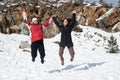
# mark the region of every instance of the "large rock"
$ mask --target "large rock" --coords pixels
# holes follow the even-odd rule
[[[5,14],[0,14],[0,32],[5,33],[9,33],[9,24],[6,18]]]
[[[118,9],[119,8],[113,8],[108,11],[109,8],[104,6],[95,6],[97,5],[90,6],[84,5],[86,4],[79,6],[81,5],[75,5],[74,3],[70,2],[74,0],[69,0],[69,2],[64,4],[62,4],[62,6],[57,7],[59,6],[54,7],[54,6],[49,7],[44,4],[40,3],[40,0],[39,1],[40,5],[38,4],[41,7],[37,7],[34,5],[30,5],[27,3],[26,4],[22,6],[20,5],[9,7],[8,12],[7,10],[6,14],[0,14],[0,31],[4,33],[10,32],[9,31],[10,27],[14,25],[21,26],[25,26],[20,24],[23,22],[22,13],[23,8],[25,8],[27,12],[28,18],[31,22],[31,19],[35,16],[36,16],[40,19],[41,23],[43,23],[52,15],[56,15],[57,19],[58,18],[59,23],[60,22],[65,18],[67,18],[71,19],[72,15],[72,13],[71,15],[72,10],[77,10],[77,22],[80,24],[88,26],[96,26],[96,27],[104,29],[105,27],[105,31],[107,28],[111,29],[116,23],[120,21],[120,19],[118,19],[120,12]],[[55,33],[49,33],[48,35],[47,32],[51,32],[50,30],[56,30],[53,23],[52,25],[51,23],[50,28],[46,28],[49,30],[46,32],[45,30],[45,37],[50,37],[55,35]],[[28,33],[26,31],[27,31],[26,27],[21,27],[22,31],[21,33],[24,34]],[[38,2],[38,0],[21,0],[26,2],[32,3],[33,1]],[[84,1],[82,0],[75,0],[78,1]],[[13,0],[14,3],[15,0]],[[106,14],[110,14],[108,15],[106,15]],[[51,31],[53,32],[55,31]],[[24,30],[25,29],[25,32]]]
[[[119,22],[116,24],[115,25],[112,29],[113,32],[117,32],[120,31],[120,22]]]
[[[86,25],[86,21],[85,17],[79,14],[76,16],[76,18],[77,22],[82,25]]]
[[[19,34],[20,32],[20,27],[15,25],[14,25],[10,27],[10,33],[15,33]]]
[[[20,34],[22,34],[29,35],[30,33],[29,29],[27,28],[29,27],[26,23],[22,22],[24,23],[21,23],[21,25],[19,25],[20,30]]]
[[[86,23],[88,27],[89,26],[95,26],[96,24],[95,25],[95,20],[102,15],[107,11],[107,8],[105,7],[99,7],[93,6],[89,11],[88,16],[86,21],[88,22]]]
[[[76,7],[77,13],[78,11],[77,16],[78,14],[77,18],[79,23],[83,25],[90,26],[95,26],[95,22],[96,18],[97,18],[104,14],[107,10],[107,8],[105,7],[100,6],[102,7],[90,6],[88,6],[84,5],[80,7]]]
[[[27,41],[21,41],[20,46],[19,44],[19,48],[23,49],[28,48],[30,48],[30,43]]]
[[[10,14],[12,15],[10,17],[12,18],[13,22],[12,24],[15,25],[20,25],[22,22],[22,18],[21,13],[22,15],[21,10],[22,12],[22,7],[18,7],[14,9],[13,9]]]
[[[101,28],[106,30],[106,29],[110,31],[114,24],[115,25],[118,21],[118,17],[120,13],[119,9],[117,8],[112,8],[109,10],[103,15],[97,19],[96,20],[96,27]]]
[[[54,23],[53,21],[48,27],[44,28],[44,36],[45,38],[49,38],[53,37],[59,33],[59,29],[58,28]]]

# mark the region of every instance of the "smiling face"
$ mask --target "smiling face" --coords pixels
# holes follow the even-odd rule
[[[33,23],[34,24],[38,24],[38,20],[34,20]]]
[[[33,18],[32,21],[33,24],[38,24],[38,19],[37,18]]]
[[[63,24],[65,28],[68,23],[68,20],[66,19],[64,19]]]

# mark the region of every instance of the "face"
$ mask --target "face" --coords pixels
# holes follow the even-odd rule
[[[34,20],[33,24],[38,24],[38,21],[36,20]]]
[[[63,24],[65,27],[68,23],[68,20],[66,19],[64,19]]]

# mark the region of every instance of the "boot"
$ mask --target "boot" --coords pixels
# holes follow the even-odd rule
[[[72,62],[74,58],[70,58],[71,63]]]
[[[32,58],[32,62],[35,62],[35,58]]]
[[[64,60],[61,60],[61,65],[64,65]]]
[[[44,63],[44,59],[42,57],[41,62],[43,65]]]

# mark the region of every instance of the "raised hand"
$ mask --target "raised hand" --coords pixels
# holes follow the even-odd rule
[[[22,13],[24,21],[26,18],[27,20],[27,14],[25,10],[24,9]]]
[[[54,18],[52,17],[56,17],[56,15],[52,15],[51,17]]]

